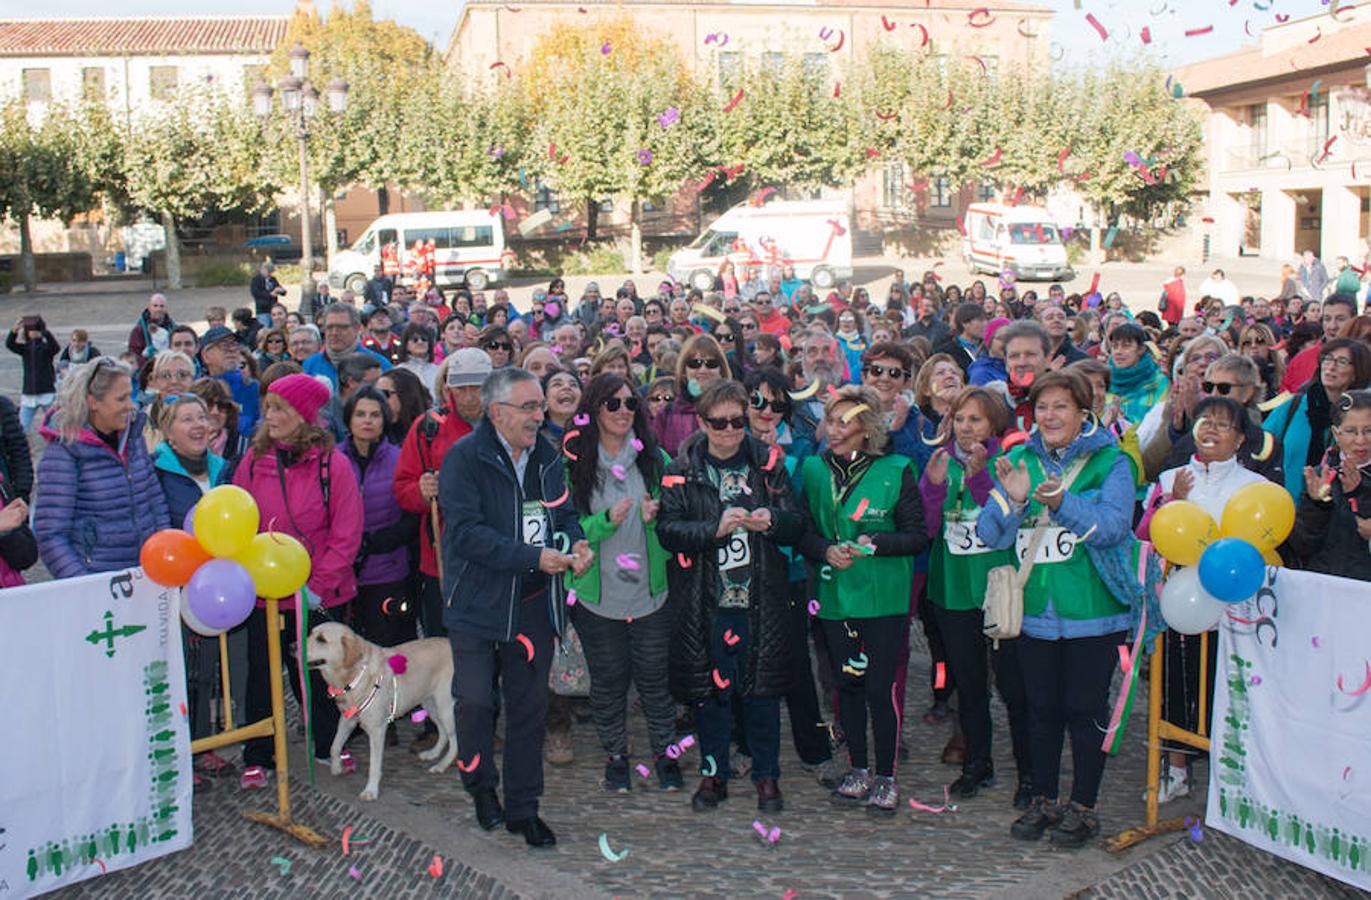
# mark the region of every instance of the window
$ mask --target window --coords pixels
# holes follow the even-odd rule
[[[450,249],[450,230],[445,227],[429,227],[427,228],[407,228],[404,232],[404,245],[411,248],[417,240],[426,244],[430,240],[434,241],[434,249]]]
[[[1265,102],[1248,106],[1248,120],[1250,136],[1250,150],[1251,160],[1254,164],[1267,154],[1268,131],[1267,108]]]
[[[50,70],[46,68],[35,68],[33,69],[24,69],[22,73],[24,92],[24,97],[27,102],[48,102],[51,98],[51,77]]]
[[[762,55],[762,66],[765,73],[777,79],[783,78],[785,70],[785,55],[780,52],[764,52]]]
[[[946,208],[951,206],[951,192],[947,177],[938,177],[930,183],[930,206],[935,207]]]
[[[359,241],[351,250],[362,255],[369,255],[374,252],[376,245],[376,232],[368,230]]]
[[[805,53],[803,57],[803,69],[807,78],[822,79],[830,73],[829,55],[825,53]]]
[[[997,188],[995,184],[990,182],[983,182],[979,185],[978,192],[978,200],[984,203],[991,202],[995,199],[997,192]]]
[[[462,226],[451,229],[450,244],[451,248],[480,247],[488,247],[493,245],[493,230],[491,226]]]
[[[1311,100],[1309,105],[1310,123],[1308,151],[1311,157],[1316,158],[1321,155],[1330,133],[1329,96],[1327,92],[1321,92],[1319,96]]]
[[[742,55],[740,51],[728,51],[718,53],[718,77],[720,86],[727,88],[737,83],[742,75]]]
[[[612,214],[614,211],[614,201],[612,197],[600,200],[597,205],[599,213]]]
[[[153,100],[163,101],[172,99],[178,86],[179,76],[179,69],[175,66],[150,66],[149,73],[149,93]]]
[[[534,211],[540,211],[545,209],[555,215],[560,213],[560,203],[554,191],[541,182],[537,182],[535,186],[534,199]]]
[[[904,170],[903,162],[891,162],[884,167],[882,175],[882,207],[894,210],[903,209],[905,205]]]
[[[82,96],[83,100],[95,102],[103,102],[107,97],[105,71],[103,67],[84,67],[82,71]]]

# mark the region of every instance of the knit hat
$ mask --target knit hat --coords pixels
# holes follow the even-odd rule
[[[1002,327],[1009,324],[1011,320],[1007,318],[1000,317],[990,320],[986,325],[983,332],[983,340],[986,345],[989,345],[995,333]]]
[[[330,399],[330,389],[313,377],[302,372],[282,377],[272,382],[268,389],[268,393],[277,395],[308,423],[316,423],[321,409]]]
[[[460,349],[453,354],[448,365],[446,383],[448,387],[480,386],[491,373],[493,368],[489,355],[481,349],[468,347]]]

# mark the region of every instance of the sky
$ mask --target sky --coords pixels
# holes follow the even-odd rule
[[[1297,18],[1330,12],[1327,0],[1058,0],[1034,0],[1055,10],[1053,56],[1090,66],[1144,49],[1140,34],[1146,26],[1152,39],[1149,49],[1166,68],[1233,51],[1254,39],[1263,25],[1275,23],[1277,15]],[[112,9],[107,0],[44,0],[41,15],[50,17],[216,15],[288,14],[293,7],[292,0],[128,0]],[[444,49],[459,18],[462,0],[371,0],[377,18],[393,17]],[[0,0],[0,18],[30,18],[36,9],[30,0]],[[1109,36],[1102,39],[1086,17],[1091,14]],[[319,9],[326,10],[332,0],[316,0]]]

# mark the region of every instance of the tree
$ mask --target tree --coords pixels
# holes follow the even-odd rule
[[[660,201],[675,194],[686,181],[701,177],[713,160],[713,134],[702,91],[695,83],[675,43],[641,27],[627,17],[582,26],[562,25],[549,30],[515,71],[514,81],[522,88],[524,113],[530,122],[527,165],[543,182],[586,203],[589,236],[594,237],[598,204],[606,197],[626,197],[630,202],[630,267],[641,270],[641,205],[646,200]]]
[[[80,114],[67,107],[58,105],[49,109],[39,125],[31,125],[23,101],[14,100],[0,107],[0,168],[5,174],[0,180],[0,216],[16,220],[20,234],[21,278],[27,292],[36,289],[36,277],[30,224],[33,217],[62,219],[64,223],[97,205],[99,188],[90,150],[95,146],[81,139],[84,129]]]

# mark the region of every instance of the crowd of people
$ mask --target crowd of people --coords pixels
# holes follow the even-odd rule
[[[1279,550],[1284,565],[1370,581],[1371,501],[1371,316],[1359,314],[1356,294],[1244,296],[1218,272],[1192,305],[1180,268],[1151,311],[1108,295],[943,284],[933,271],[912,282],[897,270],[882,304],[849,282],[821,295],[786,268],[701,292],[667,281],[645,297],[630,280],[606,295],[592,282],[574,303],[558,277],[517,312],[505,290],[413,293],[378,270],[360,297],[321,289],[290,312],[268,266],[253,281],[254,307],[208,309],[202,332],[175,321],[165,296],[153,295],[118,356],[102,355],[78,329],[64,347],[36,315],[16,321],[6,345],[24,360],[21,406],[0,397],[0,583],[16,584],[39,556],[56,579],[138,565],[140,544],[158,529],[183,526],[203,491],[232,482],[253,494],[265,528],[292,533],[310,551],[312,610],[283,604],[288,620],[343,621],[379,645],[445,635],[458,661],[454,683],[462,776],[482,828],[504,824],[536,847],[556,842],[539,813],[543,765],[572,763],[570,728],[589,719],[603,749],[606,790],[682,790],[681,737],[697,734],[701,773],[689,803],[703,814],[725,802],[735,781],[750,776],[762,812],[781,811],[781,704],[800,760],[835,803],[890,816],[898,807],[906,707],[911,625],[917,617],[933,657],[923,721],[956,726],[939,761],[961,768],[948,790],[964,803],[995,782],[990,684],[1008,711],[1016,837],[1078,848],[1100,830],[1096,810],[1107,757],[1100,744],[1115,664],[1137,615],[1134,562],[1154,509],[1186,497],[1218,516],[1231,493],[1256,480],[1284,485],[1298,504],[1295,532]],[[1171,721],[1194,727],[1200,683],[1194,640],[1168,634],[1166,706]],[[217,723],[218,643],[188,636],[192,735],[207,735]],[[1005,566],[1024,575],[1022,634],[989,641],[982,601]],[[248,721],[269,710],[266,616],[258,609],[235,637],[246,648]],[[215,752],[196,757],[197,785],[234,773],[246,787],[265,785],[274,747],[261,739],[244,747],[242,772]],[[313,672],[314,755],[327,759],[339,712]],[[1161,800],[1189,792],[1191,757],[1170,748]],[[636,781],[628,726],[630,686],[635,689],[649,734]],[[33,467],[24,434],[33,425],[45,440],[32,516]],[[1071,789],[1059,778],[1062,742],[1071,740]]]

